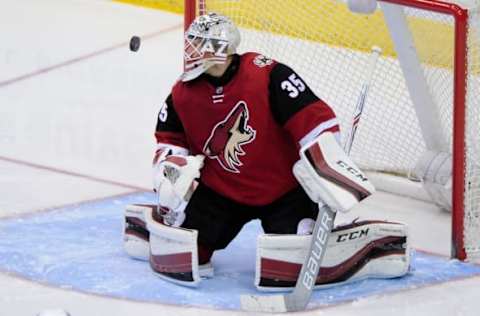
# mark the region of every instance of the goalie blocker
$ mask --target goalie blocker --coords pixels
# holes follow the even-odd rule
[[[330,132],[325,132],[317,137],[316,139],[302,147],[300,151],[300,159],[295,164],[293,168],[293,173],[312,201],[321,204],[326,204],[334,211],[339,211],[346,212],[373,193],[375,189],[368,179],[355,164],[338,144],[334,135]]]

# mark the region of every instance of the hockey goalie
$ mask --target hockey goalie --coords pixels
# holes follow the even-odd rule
[[[237,54],[241,34],[229,18],[215,13],[210,13],[196,18],[185,33],[185,70],[159,111],[155,135],[158,146],[153,164],[154,188],[158,197],[158,205],[129,205],[125,212],[124,246],[127,253],[134,258],[149,261],[152,270],[166,280],[195,287],[203,277],[213,276],[214,264],[211,260],[214,251],[227,247],[248,221],[259,219],[264,232],[258,239],[255,284],[259,290],[284,290],[294,286],[305,258],[319,206],[325,204],[335,211],[347,212],[374,192],[373,186],[338,144],[340,130],[334,111],[311,90],[304,80],[287,65],[253,52]],[[357,221],[332,230],[320,273],[314,282],[316,286],[328,286],[370,277],[393,278],[406,274],[409,268],[409,252],[407,230],[404,224],[379,221]]]

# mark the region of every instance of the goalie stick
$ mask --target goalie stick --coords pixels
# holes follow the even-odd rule
[[[309,302],[326,250],[329,236],[333,227],[336,214],[328,205],[319,205],[319,210],[312,234],[312,237],[307,255],[302,267],[294,289],[290,294],[265,296],[257,295],[244,295],[240,296],[242,309],[249,311],[266,312],[287,312],[304,310]],[[381,48],[373,46],[369,58],[369,63],[367,71],[367,77],[362,87],[356,106],[353,118],[352,126],[344,148],[345,152],[349,155],[364,106],[375,68],[376,63],[381,52]]]
[[[376,63],[382,51],[380,47],[374,45],[371,50],[367,75],[366,81],[363,83],[361,91],[356,106],[353,118],[352,126],[344,148],[345,152],[348,154],[350,153],[353,142],[363,110],[368,92],[371,82],[375,68]]]

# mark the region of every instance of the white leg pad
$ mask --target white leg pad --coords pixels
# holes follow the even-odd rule
[[[368,278],[392,278],[402,276],[409,272],[410,262],[410,251],[407,228],[404,224],[376,221],[365,221],[351,224],[334,229],[328,243],[328,247],[317,279],[315,288],[332,286]],[[284,291],[294,287],[307,252],[311,236],[289,235],[267,235],[259,235],[257,242],[257,251],[255,284],[258,289],[264,291]]]
[[[181,280],[175,280],[175,273],[179,279],[191,273],[194,280],[196,275],[193,271],[198,270],[198,275],[202,278],[210,278],[214,276],[214,269],[211,262],[202,265],[198,265],[198,257],[196,239],[196,231],[173,227],[162,224],[160,218],[154,219],[153,215],[157,207],[156,205],[137,204],[127,205],[124,214],[123,245],[126,253],[132,258],[144,261],[153,261],[152,269],[158,274],[172,282],[193,286],[196,286],[188,280],[186,284]],[[172,258],[182,261],[175,263],[171,262],[165,263],[166,258]],[[154,257],[151,259],[150,252],[152,246],[154,249]],[[157,256],[163,256],[163,263]],[[185,257],[192,257],[187,261]],[[175,248],[179,245],[184,245],[182,247]],[[191,272],[187,267],[191,266]],[[153,232],[149,232],[152,228]]]
[[[152,270],[159,276],[165,280],[186,286],[195,287],[199,284],[201,280],[199,270],[198,258],[197,239],[198,232],[194,230],[172,227],[160,223],[151,216],[146,217],[147,228],[150,233],[150,255],[149,259]]]
[[[148,261],[150,249],[149,244],[149,236],[150,234],[147,228],[146,217],[151,215],[156,206],[150,205],[133,204],[127,206],[124,213],[123,245],[126,253],[133,258],[141,260]]]

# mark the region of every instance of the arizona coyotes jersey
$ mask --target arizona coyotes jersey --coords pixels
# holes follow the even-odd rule
[[[221,79],[203,75],[193,81],[185,82],[178,81],[160,111],[156,129],[156,137],[158,145],[167,144],[183,147],[189,150],[190,154],[201,154],[206,155],[200,181],[219,194],[243,204],[260,206],[271,203],[298,185],[292,173],[293,164],[299,159],[298,149],[304,144],[325,130],[338,131],[339,127],[334,113],[329,106],[314,94],[298,74],[285,65],[255,53],[248,53],[241,55],[235,55],[231,64]]]

